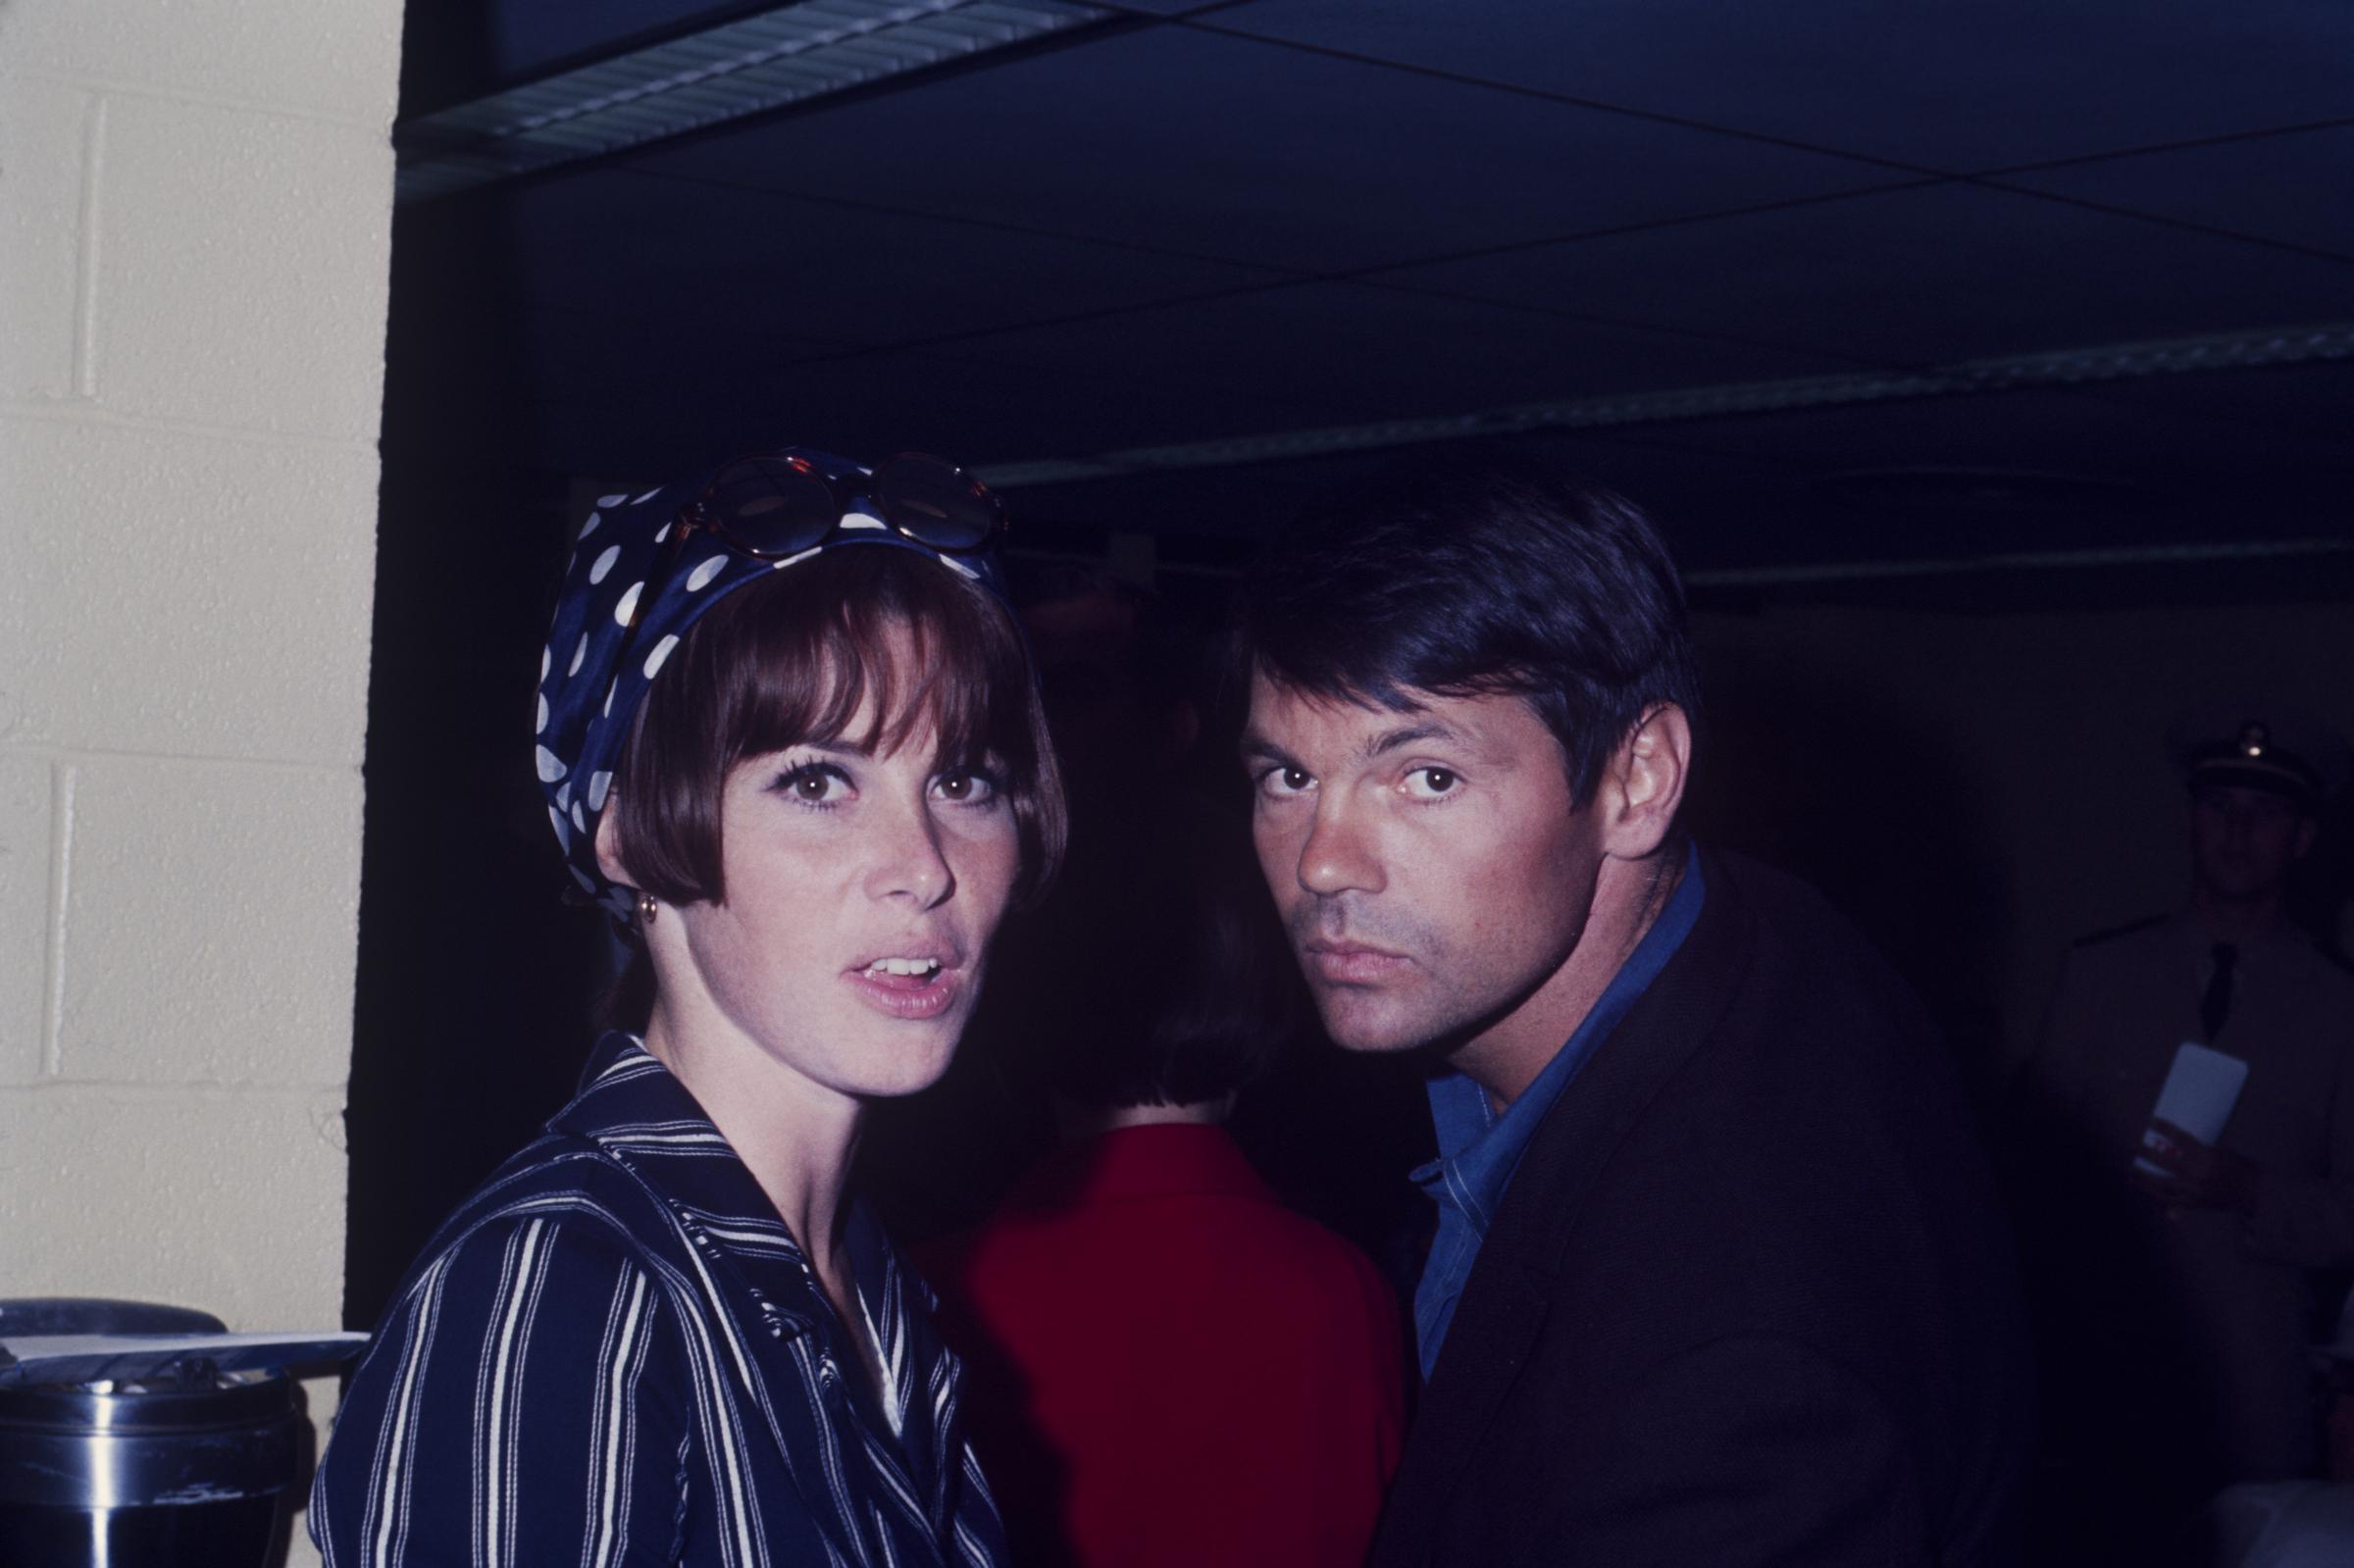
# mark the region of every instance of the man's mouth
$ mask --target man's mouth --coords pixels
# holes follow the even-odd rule
[[[1332,985],[1375,985],[1394,975],[1407,960],[1401,954],[1363,944],[1340,940],[1320,939],[1311,941],[1304,947],[1304,965],[1310,979]]]

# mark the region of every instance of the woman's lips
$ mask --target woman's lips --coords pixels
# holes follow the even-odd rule
[[[922,975],[897,975],[863,968],[845,971],[844,977],[861,1000],[887,1016],[904,1020],[921,1020],[937,1017],[950,1007],[962,987],[962,971],[942,966]]]
[[[1408,961],[1404,956],[1381,949],[1352,943],[1314,942],[1305,948],[1306,966],[1312,978],[1334,985],[1376,985],[1391,977]]]

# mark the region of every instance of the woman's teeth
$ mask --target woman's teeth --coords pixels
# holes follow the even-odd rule
[[[870,978],[885,975],[928,978],[941,968],[939,960],[927,958],[882,958],[871,963],[865,972]]]

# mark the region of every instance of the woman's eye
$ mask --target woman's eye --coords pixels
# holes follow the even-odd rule
[[[996,782],[988,773],[974,769],[954,769],[942,774],[935,783],[935,788],[943,798],[956,803],[975,804],[993,799],[998,791]]]
[[[829,806],[838,803],[850,793],[849,780],[839,768],[822,764],[806,764],[787,771],[780,780],[779,787],[797,803],[809,806]]]
[[[1451,792],[1459,782],[1458,776],[1447,769],[1435,767],[1425,767],[1414,770],[1407,775],[1405,783],[1406,792],[1414,798],[1431,799]]]

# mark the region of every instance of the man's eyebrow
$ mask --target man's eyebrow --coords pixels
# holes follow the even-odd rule
[[[1458,730],[1441,720],[1433,718],[1388,731],[1374,737],[1363,749],[1362,754],[1369,759],[1427,740],[1443,740],[1468,744],[1467,738]]]
[[[1238,752],[1245,762],[1255,760],[1292,767],[1298,767],[1297,759],[1265,736],[1254,732],[1246,731],[1239,741]]]

